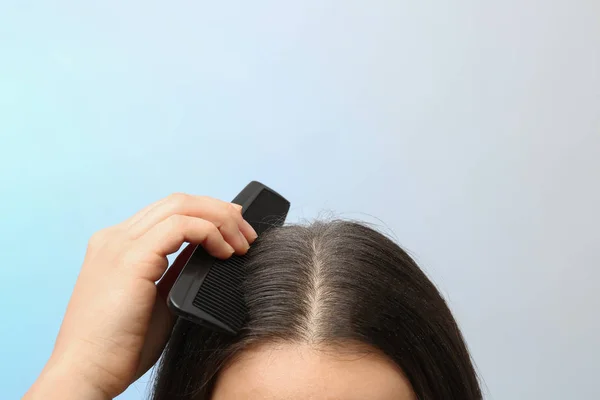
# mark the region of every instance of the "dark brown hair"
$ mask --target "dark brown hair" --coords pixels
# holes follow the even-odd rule
[[[277,341],[325,344],[362,343],[384,354],[400,367],[410,382],[418,400],[477,400],[483,398],[469,353],[459,329],[449,309],[437,289],[405,251],[381,233],[359,223],[342,221],[314,222],[309,225],[290,225],[268,231],[256,241],[249,253],[244,288],[248,310],[248,319],[242,331],[236,336],[216,333],[184,320],[178,321],[158,369],[153,400],[209,400],[218,372],[243,349],[254,344]]]

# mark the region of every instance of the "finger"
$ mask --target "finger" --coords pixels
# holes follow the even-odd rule
[[[148,252],[149,250],[157,256],[163,258],[179,249],[183,243],[187,242],[200,245],[212,256],[223,259],[229,258],[234,252],[233,247],[227,243],[216,226],[211,222],[200,218],[178,215],[174,215],[157,224],[145,234],[137,240],[135,245],[136,249],[133,249],[133,254],[143,254]],[[159,268],[157,262],[157,268],[150,271],[144,271],[143,277],[151,280],[155,282],[164,274],[166,267],[161,265]]]
[[[242,213],[242,206],[234,203],[231,203],[236,209],[240,213],[236,216],[236,220],[240,231],[244,236],[250,244],[254,242],[257,237],[257,234],[254,228],[243,218]]]
[[[181,252],[176,258],[171,266],[167,270],[157,284],[158,293],[164,299],[166,299],[171,289],[178,277],[184,267],[196,249],[197,249],[198,245],[188,244]]]
[[[244,230],[248,231],[247,227],[245,226],[238,210],[230,203],[204,196],[194,196],[182,194],[176,194],[171,196],[164,202],[150,210],[129,229],[130,236],[135,239],[141,236],[150,230],[154,226],[173,215],[181,215],[200,218],[210,221],[219,229],[226,241],[232,245],[238,254],[244,254],[247,250],[249,246],[248,238],[240,231],[240,225],[242,225]]]
[[[136,213],[132,216],[119,224],[117,225],[125,230],[129,229],[138,222],[152,210],[162,203],[166,202],[168,198],[164,198],[145,207],[141,210]]]

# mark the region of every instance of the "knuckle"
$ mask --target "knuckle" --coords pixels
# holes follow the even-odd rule
[[[172,230],[179,230],[185,227],[187,219],[184,216],[176,214],[168,217],[166,221],[168,228]]]
[[[190,196],[188,194],[177,192],[175,192],[168,196],[168,202],[172,204],[175,208],[182,206],[187,203],[188,200]]]
[[[105,228],[94,233],[90,238],[88,244],[89,247],[94,248],[100,247],[102,245],[107,241],[109,234],[109,229]]]
[[[221,235],[220,232],[219,228],[215,225],[211,223],[207,223],[205,228],[207,232],[208,236]]]
[[[236,218],[240,215],[240,211],[239,210],[236,206],[231,203],[228,203],[228,209],[227,207],[228,216],[230,216],[232,218]]]

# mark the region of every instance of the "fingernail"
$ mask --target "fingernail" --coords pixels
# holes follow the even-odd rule
[[[243,208],[241,205],[234,203],[232,203],[240,212]]]
[[[251,239],[252,243],[258,236],[258,235],[254,228],[246,221],[244,221],[246,225],[249,232],[250,232]]]
[[[227,246],[229,253],[230,256],[234,254],[235,253],[235,249],[230,245],[227,242]]]

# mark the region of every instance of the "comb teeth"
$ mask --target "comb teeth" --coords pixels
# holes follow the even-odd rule
[[[243,277],[243,269],[247,256],[233,256],[226,260],[218,260],[214,263],[203,282],[193,301],[194,306],[224,323],[234,331],[238,331],[242,327],[246,314],[246,309],[241,288]]]

